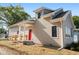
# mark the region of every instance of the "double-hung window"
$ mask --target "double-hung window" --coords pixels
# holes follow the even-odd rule
[[[57,37],[57,27],[56,26],[52,26],[52,37]]]

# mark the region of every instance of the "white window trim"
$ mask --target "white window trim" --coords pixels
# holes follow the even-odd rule
[[[59,38],[59,33],[58,35],[59,31],[59,29],[56,25],[57,35],[57,37],[53,37],[52,37],[52,33],[51,31],[51,36],[54,40],[54,38],[58,39],[56,38]],[[51,26],[51,30],[52,32],[52,28]]]

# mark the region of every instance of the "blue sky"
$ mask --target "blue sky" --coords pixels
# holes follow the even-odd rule
[[[11,5],[15,5],[14,6],[18,4],[22,6],[23,8],[24,6],[24,10],[33,17],[34,17],[34,12],[33,11],[38,8],[41,7],[46,7],[52,9],[63,8],[65,10],[71,10],[72,11],[72,15],[78,15],[79,17],[79,4],[75,3],[71,4],[73,3],[68,3],[70,4],[66,3],[61,4],[63,3],[14,3]],[[7,3],[1,3],[0,5],[3,6],[9,6],[11,4]]]

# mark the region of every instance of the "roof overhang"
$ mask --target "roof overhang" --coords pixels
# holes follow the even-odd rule
[[[10,26],[8,27],[10,28],[18,26],[26,26],[24,27],[34,26],[32,25],[36,22],[33,20],[24,20],[22,21],[17,23]]]
[[[55,19],[51,19],[50,22],[52,23],[56,23],[60,22],[60,23],[64,20],[61,18],[57,18]]]
[[[37,13],[42,11],[43,10],[55,11],[48,8],[42,7],[41,7],[37,9],[33,11],[33,12]]]
[[[53,14],[53,12],[42,16],[42,18],[47,18],[52,16]]]

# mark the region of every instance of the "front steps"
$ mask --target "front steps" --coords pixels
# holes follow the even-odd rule
[[[34,45],[34,42],[32,41],[23,41],[23,44],[26,45]]]

